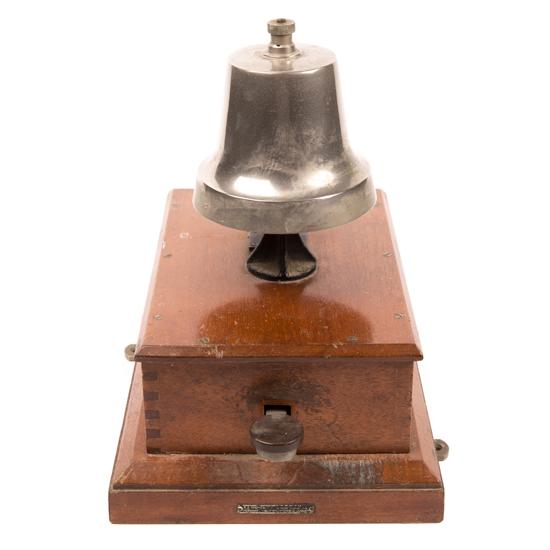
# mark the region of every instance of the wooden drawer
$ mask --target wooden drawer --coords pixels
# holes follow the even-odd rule
[[[147,448],[150,453],[255,453],[248,434],[250,424],[263,414],[265,405],[289,405],[291,414],[302,422],[305,432],[304,441],[297,452],[304,454],[323,453],[393,453],[408,452],[410,443],[410,419],[413,363],[359,363],[287,362],[246,364],[215,362],[173,364],[167,363],[143,363],[143,379]]]

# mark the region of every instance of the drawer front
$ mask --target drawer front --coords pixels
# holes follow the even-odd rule
[[[143,382],[147,446],[149,453],[228,453],[251,454],[256,452],[249,440],[249,428],[253,421],[264,414],[264,406],[275,405],[290,407],[290,413],[304,425],[304,440],[297,454],[350,453],[409,453],[410,439],[413,362],[358,363],[240,363],[219,361],[200,363],[143,363]]]

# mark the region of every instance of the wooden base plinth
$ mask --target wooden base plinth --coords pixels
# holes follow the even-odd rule
[[[435,523],[443,520],[444,491],[417,367],[414,371],[412,405],[411,452],[395,454],[298,454],[293,460],[283,463],[269,463],[252,454],[147,454],[141,373],[141,364],[137,363],[135,370],[109,491],[110,520],[114,523]]]

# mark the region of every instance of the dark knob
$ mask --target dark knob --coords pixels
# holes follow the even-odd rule
[[[259,456],[263,459],[268,461],[279,462],[291,460],[295,456],[297,448],[303,442],[304,432],[303,425],[295,418],[286,414],[267,414],[256,420],[250,427],[250,440],[256,449]]]

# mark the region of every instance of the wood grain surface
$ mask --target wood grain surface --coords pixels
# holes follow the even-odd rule
[[[280,284],[258,280],[246,271],[249,234],[216,225],[194,212],[190,190],[173,190],[169,197],[136,353],[136,367],[109,493],[111,522],[119,523],[222,523],[435,522],[443,520],[443,487],[415,360],[423,359],[385,195],[379,190],[377,204],[368,215],[344,227],[308,234],[308,245],[319,261],[315,275],[298,283]],[[306,435],[295,459],[278,464],[259,459],[248,439],[249,424],[264,413],[264,405],[285,405],[302,422]]]
[[[136,366],[109,492],[110,520],[115,523],[333,523],[337,522],[404,523],[438,522],[443,519],[444,492],[418,372],[415,366],[413,387],[411,449],[407,454],[363,454],[301,455],[286,463],[268,463],[253,455],[211,455],[189,454],[153,455],[146,452],[144,410],[142,396],[141,365]],[[242,505],[303,504],[313,506],[314,512],[307,514],[241,514]]]
[[[252,363],[239,364],[205,360],[200,363],[143,363],[143,378],[146,432],[148,452],[231,453],[255,453],[248,436],[249,426],[264,413],[264,405],[285,405],[291,407],[291,414],[303,423],[305,433],[304,440],[297,453],[372,453],[409,451],[411,424],[411,398],[413,362],[377,363],[347,362],[335,368],[333,364],[320,362]]]
[[[273,358],[365,358],[380,362],[386,358],[409,361],[422,359],[420,344],[408,296],[385,194],[378,189],[378,202],[371,212],[352,223],[337,228],[308,234],[308,245],[318,260],[318,269],[312,277],[295,283],[285,284],[262,281],[249,274],[246,268],[249,240],[248,233],[220,226],[200,216],[192,207],[192,190],[173,190],[169,195],[136,353],[137,360],[169,359],[177,362],[203,358],[222,359]]]

